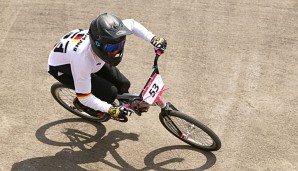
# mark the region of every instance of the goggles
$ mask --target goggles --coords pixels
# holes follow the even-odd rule
[[[100,44],[99,41],[95,41],[95,45],[105,52],[109,53],[112,52],[117,51],[115,50],[120,51],[124,48],[125,40],[124,40],[120,42],[115,44]]]

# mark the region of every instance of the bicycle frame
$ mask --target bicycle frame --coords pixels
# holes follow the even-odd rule
[[[138,108],[141,108],[145,106],[151,106],[155,105],[155,104],[163,109],[168,108],[168,109],[171,108],[175,110],[177,110],[171,103],[164,101],[160,96],[156,97],[156,99],[154,102],[154,104],[150,104],[146,102],[145,103],[146,97],[144,100],[143,95],[143,94],[148,85],[152,80],[153,77],[157,74],[159,74],[158,61],[159,58],[162,53],[158,50],[156,53],[155,59],[154,60],[153,71],[151,75],[145,85],[140,94],[135,94],[127,93],[119,94],[117,97],[118,100],[124,100],[135,101],[139,101],[138,104]],[[162,89],[161,91],[155,92],[149,95],[155,96],[155,93],[160,93],[168,89]],[[126,104],[125,107],[132,109],[132,106],[128,104]]]

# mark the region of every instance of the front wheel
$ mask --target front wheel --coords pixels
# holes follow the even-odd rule
[[[96,122],[103,122],[108,121],[111,117],[107,114],[101,117],[98,117],[92,116],[78,109],[73,105],[73,101],[76,96],[76,95],[75,91],[71,89],[59,82],[55,82],[51,87],[51,93],[54,98],[59,104],[72,113],[78,116],[91,121]]]
[[[207,151],[215,151],[220,149],[221,147],[221,142],[218,136],[209,128],[200,122],[193,118],[189,116],[178,111],[172,110],[171,110],[166,113],[160,113],[159,118],[163,126],[170,132],[175,136],[181,140],[199,149],[201,149]]]

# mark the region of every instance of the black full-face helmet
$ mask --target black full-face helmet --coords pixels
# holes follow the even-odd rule
[[[124,46],[126,38],[126,35],[132,34],[132,33],[122,22],[119,18],[113,15],[108,13],[104,13],[104,14],[99,15],[96,19],[91,22],[89,30],[90,40],[92,49],[97,56],[107,63],[108,63],[115,66],[119,64],[121,61],[123,56]]]

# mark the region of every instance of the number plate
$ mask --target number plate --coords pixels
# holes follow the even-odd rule
[[[148,103],[148,104],[152,104],[156,102],[158,100],[162,93],[164,88],[164,84],[162,80],[160,75],[158,74],[154,74],[149,83],[147,85],[142,94],[144,101]]]

